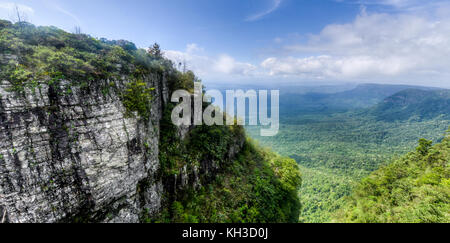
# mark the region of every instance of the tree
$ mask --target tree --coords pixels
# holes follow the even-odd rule
[[[163,56],[163,52],[161,51],[160,46],[158,43],[154,43],[149,49],[148,52],[149,54],[155,57],[160,58]]]
[[[416,150],[417,150],[418,154],[419,153],[423,156],[427,155],[429,150],[432,146],[433,142],[422,138],[422,139],[419,140],[419,145]]]
[[[81,27],[79,26],[75,26],[74,33],[74,34],[78,35],[82,34]]]
[[[25,13],[21,11],[20,10],[19,6],[16,4],[14,7],[14,13],[10,17],[11,21],[17,23],[21,24],[23,22],[28,22],[27,17]]]

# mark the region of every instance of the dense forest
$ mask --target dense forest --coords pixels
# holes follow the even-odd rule
[[[421,139],[416,151],[412,152],[375,172],[358,184],[350,197],[349,202],[337,215],[338,221],[345,222],[372,223],[423,223],[450,222],[450,137],[449,130],[442,142],[432,147],[432,141]]]
[[[247,127],[248,132],[263,145],[270,147],[281,154],[293,158],[299,163],[303,176],[303,185],[299,192],[302,204],[301,222],[333,222],[336,211],[347,204],[346,197],[350,195],[354,187],[364,178],[374,171],[413,150],[417,145],[417,141],[422,138],[439,142],[450,125],[449,112],[449,91],[421,87],[378,85],[362,85],[352,90],[333,94],[291,94],[281,98],[280,102],[281,124],[280,133],[274,137],[259,137],[257,127]],[[297,102],[294,109],[291,102]],[[371,92],[370,101],[366,99]]]

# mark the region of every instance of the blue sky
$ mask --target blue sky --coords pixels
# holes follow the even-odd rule
[[[96,37],[105,37],[111,39],[127,39],[144,48],[155,42],[160,43],[168,58],[178,61],[186,61],[189,68],[194,70],[205,82],[232,82],[244,83],[270,82],[321,83],[356,82],[401,83],[440,86],[450,86],[448,66],[450,62],[450,5],[442,0],[429,1],[407,0],[152,0],[117,1],[111,0],[40,0],[0,1],[0,18],[12,19],[13,6],[17,5],[28,21],[38,25],[53,25],[72,32],[77,25],[81,27],[82,31]]]

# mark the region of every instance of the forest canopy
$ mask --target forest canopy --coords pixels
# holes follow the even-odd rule
[[[357,187],[349,199],[348,206],[341,210],[337,216],[338,222],[372,223],[450,223],[450,129],[441,143],[433,146],[431,141],[421,139],[416,150],[390,164],[378,170],[363,180]]]

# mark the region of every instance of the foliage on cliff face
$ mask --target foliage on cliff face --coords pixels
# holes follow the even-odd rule
[[[166,182],[171,180],[166,178],[180,178],[184,172],[186,177],[193,174],[196,170],[200,180],[200,185],[189,185],[175,194],[166,195],[166,206],[159,218],[146,219],[150,222],[179,222],[184,223],[231,222],[254,223],[277,222],[298,222],[299,212],[301,207],[298,195],[298,190],[301,185],[301,178],[298,166],[294,160],[280,156],[268,150],[262,149],[251,141],[245,139],[246,135],[243,126],[198,126],[192,129],[184,140],[180,140],[177,134],[177,129],[172,123],[170,119],[171,112],[174,105],[170,104],[166,109],[161,125],[160,148],[160,159],[161,169]],[[173,89],[192,89],[194,82],[198,80],[192,72],[178,73],[174,81],[169,83]],[[230,157],[230,151],[234,150],[239,153]]]
[[[160,153],[160,162],[163,173],[166,178],[174,177],[179,178],[184,171],[189,174],[196,170],[200,173],[200,185],[190,185],[174,194],[167,195],[166,206],[160,217],[156,219],[147,219],[151,222],[189,222],[193,223],[202,222],[244,222],[251,223],[274,222],[298,222],[300,207],[298,192],[301,182],[298,166],[294,160],[277,155],[267,150],[262,149],[249,140],[245,140],[245,133],[242,126],[199,126],[193,129],[186,138],[182,141],[175,135],[176,129],[170,121],[170,113],[167,112],[161,124]],[[237,144],[243,144],[243,149],[230,159],[229,154]],[[203,174],[205,165],[217,168],[208,168],[210,174]]]
[[[275,223],[298,222],[300,207],[298,192],[301,182],[298,166],[294,160],[276,155],[272,152],[260,149],[248,140],[236,159],[220,173],[216,175],[213,182],[198,189],[189,188],[177,197],[163,213],[158,222],[205,223],[215,222],[222,223]]]
[[[151,105],[150,101],[153,99],[152,92],[155,88],[148,88],[146,83],[138,80],[128,83],[126,89],[123,93],[123,103],[127,110],[127,116],[133,116],[132,112],[137,112],[140,117],[144,119],[148,119],[150,114],[151,109]]]
[[[349,222],[378,223],[385,222],[422,223],[445,222],[450,222],[450,134],[448,133],[441,143],[433,146],[431,141],[421,139],[415,152],[410,153],[404,157],[377,171],[361,182],[349,200],[349,205],[338,214],[338,221]]]

